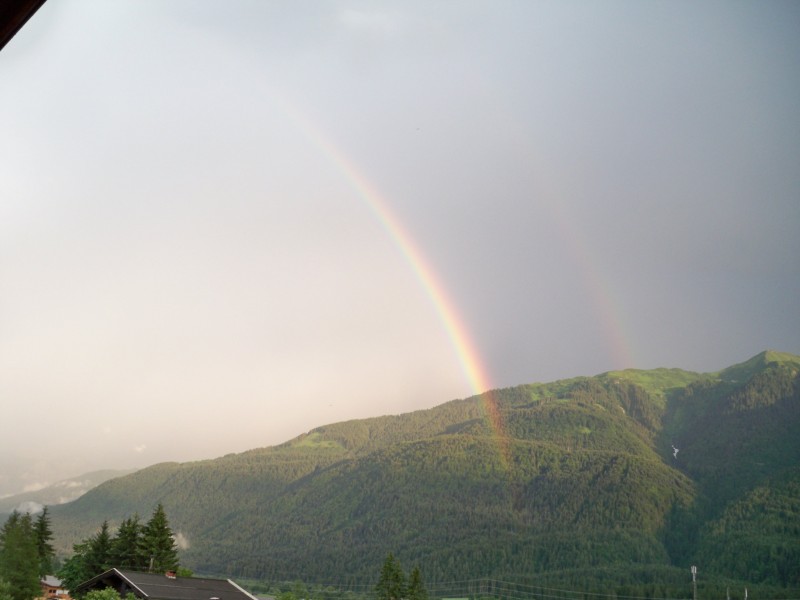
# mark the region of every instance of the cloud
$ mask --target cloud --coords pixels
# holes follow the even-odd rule
[[[143,444],[136,446],[133,448],[134,452],[142,454],[141,453],[148,447],[144,444]]]
[[[367,34],[371,37],[380,37],[382,38],[391,37],[397,34],[402,30],[403,20],[399,14],[359,10],[348,8],[341,11],[339,15],[339,21],[348,28],[354,31]]]
[[[25,501],[18,505],[16,509],[18,512],[23,513],[37,514],[43,510],[43,505],[39,503],[32,501]]]
[[[90,483],[86,481],[76,480],[65,480],[53,484],[52,488],[74,488],[89,487]]]
[[[43,482],[36,482],[34,483],[28,484],[23,487],[23,492],[27,493],[28,492],[33,492],[38,491],[45,488],[49,486],[48,482],[41,483]]]
[[[189,548],[190,544],[188,538],[181,532],[176,532],[173,537],[175,541],[177,547],[181,550],[185,550]]]
[[[85,487],[75,491],[70,494],[59,496],[53,504],[65,504],[79,498],[89,491]]]

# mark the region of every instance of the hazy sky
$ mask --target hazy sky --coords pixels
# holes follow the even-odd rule
[[[405,412],[472,395],[482,385],[501,387],[632,367],[715,371],[768,348],[800,354],[800,2],[783,2],[359,1],[50,0],[0,54],[0,495],[99,468],[123,468],[206,458],[282,442],[318,425],[347,419]]]

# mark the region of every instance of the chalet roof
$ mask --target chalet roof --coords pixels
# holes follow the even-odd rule
[[[191,577],[168,577],[164,574],[146,573],[124,570],[112,569],[77,586],[76,591],[86,592],[91,590],[112,587],[122,594],[132,594],[138,598],[150,600],[255,600],[255,598],[232,581],[228,580]]]
[[[53,575],[46,575],[39,581],[43,584],[52,587],[62,587],[62,581]]]

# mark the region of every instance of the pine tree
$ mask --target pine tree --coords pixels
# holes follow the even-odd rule
[[[142,534],[143,526],[140,524],[138,514],[122,521],[111,543],[110,561],[112,566],[125,569],[144,570],[149,566],[149,557],[142,555]]]
[[[422,580],[420,571],[418,567],[414,567],[410,574],[407,595],[407,600],[428,600],[428,593]]]
[[[5,580],[10,586],[12,600],[30,600],[40,595],[39,565],[36,541],[32,519],[29,514],[20,515],[16,510],[9,517],[0,533],[0,579]]]
[[[163,506],[160,502],[156,508],[151,518],[143,528],[140,547],[143,555],[147,558],[149,571],[160,573],[178,569],[178,556],[173,533],[169,526]]]
[[[405,577],[399,562],[390,552],[383,565],[378,583],[376,584],[375,591],[377,600],[402,600],[406,595]]]
[[[84,564],[91,577],[98,575],[111,568],[111,539],[108,522],[104,521],[99,532],[89,540],[87,551],[84,557]]]
[[[39,560],[39,574],[41,578],[52,572],[53,564],[55,553],[51,543],[52,539],[52,534],[47,506],[45,506],[35,522],[34,529]]]

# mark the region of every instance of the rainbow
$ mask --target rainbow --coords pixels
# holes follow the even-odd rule
[[[621,301],[616,297],[608,279],[601,276],[602,270],[595,259],[595,254],[587,245],[586,236],[581,234],[575,218],[570,215],[566,203],[558,201],[559,196],[547,179],[540,176],[536,182],[540,196],[545,199],[543,205],[558,233],[558,237],[563,241],[562,247],[580,272],[592,307],[597,315],[603,338],[607,343],[610,352],[613,369],[621,369],[635,366],[632,348],[633,337],[626,326],[623,316],[625,311]],[[545,164],[535,154],[526,140],[518,139],[517,142],[528,150],[530,164],[535,165]],[[520,128],[511,128],[515,131]]]
[[[509,440],[488,373],[484,367],[479,352],[466,327],[455,304],[450,298],[435,272],[406,229],[390,208],[387,202],[342,150],[333,144],[324,133],[293,105],[282,102],[282,108],[289,115],[306,137],[330,160],[372,213],[393,240],[411,268],[431,302],[451,342],[468,383],[476,395],[480,396],[492,434],[498,446],[502,466],[507,469],[509,459]]]
[[[436,312],[454,349],[467,381],[475,394],[480,396],[490,428],[498,446],[502,464],[508,467],[510,456],[509,440],[491,380],[476,345],[464,323],[455,304],[448,295],[438,276],[403,225],[391,209],[389,204],[356,165],[317,127],[292,103],[273,90],[272,97],[303,134],[337,169],[344,179],[348,182],[395,243],[419,281]],[[601,271],[565,204],[558,201],[557,190],[550,188],[548,178],[540,175],[537,182],[539,194],[554,226],[564,242],[563,247],[580,271],[592,306],[595,310],[603,336],[608,342],[613,368],[624,368],[636,366],[632,357],[631,344],[632,336],[627,334],[623,318],[624,308],[611,287],[601,275]],[[527,139],[520,135],[516,141],[520,147],[526,149],[531,166],[546,164],[536,154]],[[508,127],[509,131],[521,131],[520,127]]]
[[[602,269],[595,258],[596,253],[592,251],[587,242],[587,236],[580,231],[577,220],[569,213],[568,202],[563,202],[563,195],[553,182],[562,180],[550,170],[545,173],[544,166],[549,163],[537,152],[537,146],[531,143],[523,120],[514,118],[514,108],[506,103],[503,97],[497,95],[498,87],[485,80],[484,73],[475,73],[475,81],[479,83],[482,92],[491,97],[491,104],[503,107],[495,116],[506,119],[504,130],[512,137],[514,146],[524,152],[526,161],[535,180],[535,188],[544,208],[563,243],[561,245],[581,274],[581,278],[598,320],[603,338],[608,344],[612,369],[621,369],[635,366],[632,348],[634,338],[624,320],[625,309],[620,299],[616,297],[613,288],[610,284],[611,278],[602,276]]]

